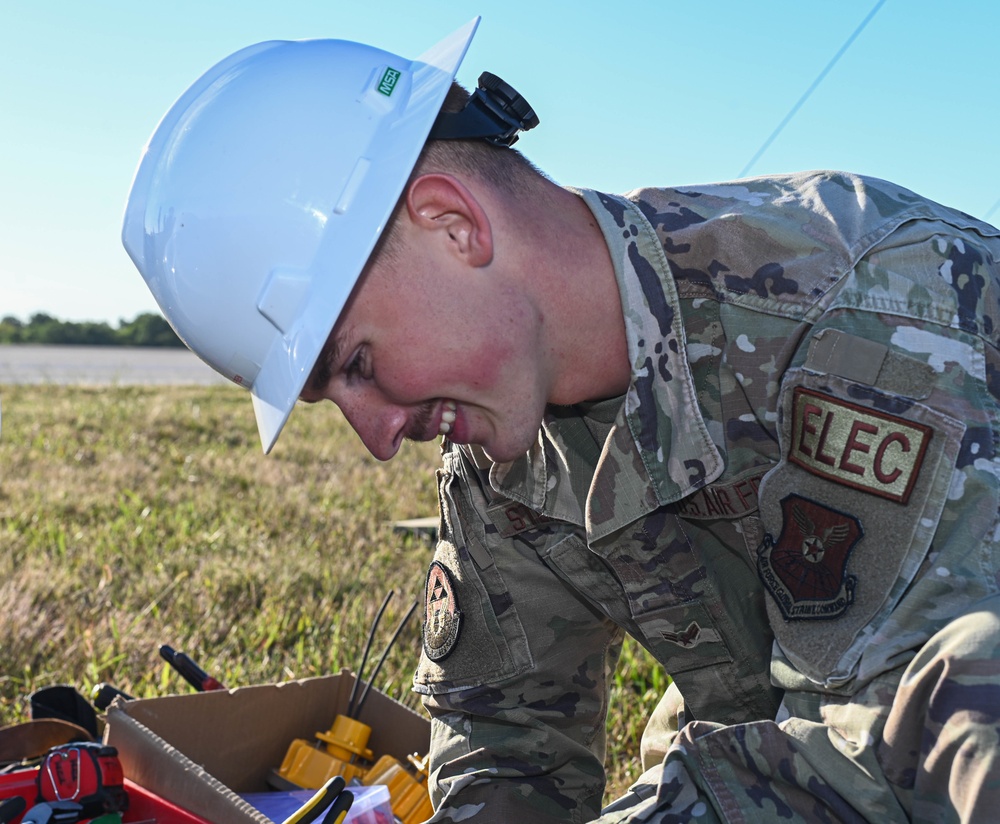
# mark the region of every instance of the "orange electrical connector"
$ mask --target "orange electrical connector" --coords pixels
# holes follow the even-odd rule
[[[337,715],[333,725],[328,732],[316,734],[317,742],[295,739],[289,747],[277,773],[280,777],[300,787],[307,789],[318,789],[334,776],[341,775],[347,783],[356,778],[361,778],[370,768],[374,753],[366,746],[372,731],[370,727],[345,715]]]
[[[362,780],[363,785],[383,784],[389,788],[390,802],[394,816],[405,824],[419,824],[432,816],[433,810],[428,791],[428,755],[420,759],[415,753],[406,757],[414,769],[415,774],[393,757],[388,755],[382,756],[366,774]]]

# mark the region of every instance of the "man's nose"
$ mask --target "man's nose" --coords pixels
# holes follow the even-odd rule
[[[379,461],[387,461],[397,453],[405,435],[408,418],[405,408],[371,397],[342,399],[337,404],[370,453]]]

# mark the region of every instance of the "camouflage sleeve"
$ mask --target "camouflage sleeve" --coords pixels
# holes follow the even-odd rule
[[[698,720],[679,728],[660,766],[644,775],[626,796],[606,809],[600,822],[909,822],[993,822],[1000,802],[1000,508],[1000,361],[995,313],[1000,293],[1000,240],[994,230],[966,231],[957,217],[952,223],[924,221],[904,225],[861,259],[808,336],[796,364],[784,372],[778,413],[783,458],[759,486],[764,537],[757,550],[757,563],[777,641],[771,672],[786,690],[777,718],[727,726]]]
[[[1000,294],[1000,239],[997,232],[953,215],[946,221],[919,220],[902,226],[862,256],[811,327],[791,368],[783,370],[778,409],[782,459],[759,485],[762,535],[755,557],[776,639],[771,673],[786,691],[776,718],[729,725],[696,720],[663,737],[670,744],[661,764],[648,771],[626,795],[605,809],[599,822],[682,822],[994,822],[1000,800],[1000,449],[1000,359],[995,318]]]
[[[620,652],[621,630],[587,604],[547,568],[541,558],[545,548],[573,538],[572,527],[550,524],[505,538],[484,517],[486,503],[470,466],[461,471],[462,456],[454,449],[446,455],[439,481],[442,518],[439,544],[427,578],[423,652],[414,684],[432,718],[430,790],[436,810],[432,822],[583,822],[598,816],[605,784],[603,768],[608,682]]]

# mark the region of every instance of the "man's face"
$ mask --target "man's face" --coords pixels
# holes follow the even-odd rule
[[[345,308],[300,397],[307,402],[329,399],[339,407],[375,458],[386,461],[397,452],[404,437],[423,442],[444,434],[455,443],[481,445],[495,461],[509,461],[524,453],[535,440],[547,399],[548,377],[542,367],[539,342],[542,317],[527,297],[507,286],[489,268],[468,268],[431,248],[369,270]]]

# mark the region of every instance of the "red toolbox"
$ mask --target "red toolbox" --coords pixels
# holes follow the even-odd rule
[[[140,822],[156,822],[156,824],[212,824],[208,821],[150,792],[126,778],[125,785],[129,800],[129,806],[123,818],[124,824],[140,824]]]
[[[128,808],[123,815],[123,824],[212,824],[212,823],[150,792],[126,778],[124,784],[128,799]],[[37,768],[29,768],[0,775],[0,800],[18,796],[24,798],[29,809],[38,799]],[[21,815],[11,820],[11,824],[20,824]]]

